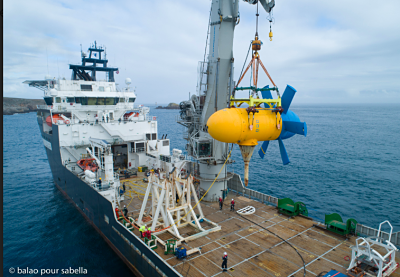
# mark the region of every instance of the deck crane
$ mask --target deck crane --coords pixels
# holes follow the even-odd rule
[[[239,0],[212,0],[210,14],[207,39],[208,45],[208,52],[206,42],[206,51],[204,61],[199,63],[199,71],[197,89],[197,95],[193,95],[188,101],[181,102],[180,106],[181,110],[179,123],[187,127],[187,144],[186,149],[189,155],[197,161],[196,169],[198,173],[196,176],[200,183],[200,188],[206,191],[209,190],[203,200],[210,201],[215,201],[220,196],[222,191],[227,188],[227,180],[231,177],[227,173],[226,167],[223,168],[225,163],[231,163],[232,161],[228,156],[229,151],[228,147],[228,143],[221,142],[214,139],[207,133],[207,121],[212,114],[217,111],[228,107],[234,86],[234,70],[233,41],[235,26],[240,22],[239,5]],[[259,0],[259,1],[267,13],[271,12],[275,5],[275,0]],[[258,0],[243,0],[250,4],[257,4]]]

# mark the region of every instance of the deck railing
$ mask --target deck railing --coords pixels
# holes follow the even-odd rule
[[[253,199],[253,198],[263,203],[269,204],[269,203],[276,206],[278,203],[278,198],[247,188],[243,185],[242,181],[239,175],[235,173],[233,173],[233,177],[229,180],[228,181],[228,188],[238,193],[243,195],[245,197],[247,196],[248,198]]]
[[[259,201],[263,203],[275,205],[276,206],[278,202],[278,198],[256,191],[246,188],[243,184],[241,179],[239,175],[233,172],[233,176],[228,182],[228,188],[234,191],[239,194],[241,194],[245,197]],[[372,236],[377,236],[379,230],[364,225],[359,223],[358,223],[356,228],[356,232],[361,236],[369,237]],[[395,232],[397,233],[392,233],[391,242],[395,245],[400,246],[400,232]],[[381,237],[387,240],[389,237],[389,233],[381,231],[380,237]]]

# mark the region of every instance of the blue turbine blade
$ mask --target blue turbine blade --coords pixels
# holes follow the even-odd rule
[[[290,164],[290,161],[288,157],[288,155],[286,151],[285,147],[281,138],[278,139],[280,152],[283,164],[284,165],[288,164],[289,162]]]
[[[272,91],[261,91],[262,98],[265,99],[273,99],[271,92]],[[269,108],[266,103],[262,104],[264,105],[264,108]],[[269,85],[268,85],[263,88],[269,88]]]
[[[286,114],[289,109],[291,103],[296,92],[296,91],[292,86],[288,85],[287,86],[282,96],[281,102],[282,102],[283,113]]]
[[[283,121],[283,126],[285,130],[290,132],[293,133],[306,136],[307,134],[307,126],[305,122],[287,121]]]
[[[269,143],[269,141],[264,141],[260,148],[259,153],[260,157],[263,159],[266,153]]]

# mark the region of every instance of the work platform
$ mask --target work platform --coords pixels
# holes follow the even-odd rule
[[[355,245],[356,236],[348,239],[317,227],[314,225],[325,226],[309,218],[299,216],[292,218],[278,213],[277,208],[239,195],[230,191],[220,211],[218,203],[201,202],[203,212],[205,217],[221,226],[221,230],[182,244],[189,250],[197,247],[201,247],[201,252],[189,256],[183,260],[179,260],[172,254],[164,255],[164,247],[158,247],[155,251],[163,259],[184,276],[274,276],[278,277],[289,276],[303,277],[303,262],[293,248],[279,238],[262,228],[266,228],[289,242],[300,253],[304,260],[307,272],[306,276],[315,276],[324,271],[336,270],[345,274],[350,263],[351,253],[351,246]],[[129,211],[128,215],[134,218],[138,217],[142,202],[138,195],[127,191],[125,199],[122,204],[127,206]],[[230,202],[233,197],[235,201],[235,211],[248,206],[252,206],[257,209],[253,215],[241,216],[234,212],[230,211]],[[184,237],[190,236],[197,232],[193,227],[187,226],[179,229],[180,234]],[[223,252],[228,253],[228,272],[222,272],[221,268]],[[141,180],[144,178],[143,173],[139,173],[138,177],[128,179],[138,184],[147,185]],[[157,236],[165,241],[174,237],[169,233],[165,232]],[[395,277],[400,277],[400,269],[389,275]],[[202,228],[207,229],[207,222],[202,222]],[[139,237],[139,231],[134,229],[134,234]],[[260,227],[245,219],[246,218],[260,225]],[[400,264],[400,257],[395,259]],[[382,254],[386,252],[382,248]]]

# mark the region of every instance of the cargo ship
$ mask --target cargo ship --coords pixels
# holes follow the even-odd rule
[[[283,163],[288,163],[289,159],[282,141],[297,134],[306,135],[306,125],[288,109],[296,91],[289,85],[281,97],[275,84],[271,87],[258,88],[256,79],[253,87],[241,88],[234,81],[232,45],[234,28],[239,23],[238,0],[212,1],[211,5],[205,60],[199,63],[197,94],[180,104],[180,116],[177,122],[186,127],[187,155],[180,149],[170,149],[170,140],[157,134],[157,117],[150,116],[150,108],[135,104],[136,97],[129,78],[125,79],[126,87],[120,90],[116,85],[114,75],[119,69],[107,66],[105,48],[94,43],[86,52],[81,51],[82,65],[69,65],[72,72],[71,80],[57,79],[46,76],[44,80],[32,80],[23,82],[43,91],[46,105],[38,106],[37,119],[55,185],[100,234],[108,244],[128,266],[135,276],[212,276],[223,275],[242,276],[250,274],[254,276],[327,276],[345,274],[352,277],[362,273],[374,276],[400,276],[397,270],[399,259],[395,254],[400,243],[400,233],[386,232],[359,224],[355,219],[344,220],[337,214],[326,215],[325,222],[318,222],[309,216],[306,204],[286,198],[280,199],[247,188],[250,158],[258,141],[263,141],[259,155],[265,155],[269,141],[277,140],[280,146]],[[222,111],[243,120],[243,132],[236,141],[229,141],[222,130],[216,114]],[[233,162],[230,158],[230,143],[239,144],[245,163],[245,186],[239,175],[226,170],[226,165]],[[250,68],[255,72],[261,62],[257,53],[261,44],[257,32],[252,44],[252,59],[246,70]],[[259,1],[268,14],[275,5],[274,1]],[[269,122],[265,128],[272,131],[258,133],[258,120]],[[234,98],[242,90],[250,90],[250,98]],[[228,258],[226,267],[221,265],[224,257]],[[272,98],[271,91],[276,91],[278,98]],[[258,6],[258,1],[244,1]],[[239,108],[244,102],[249,108]],[[99,75],[104,73],[105,79],[101,80]]]

